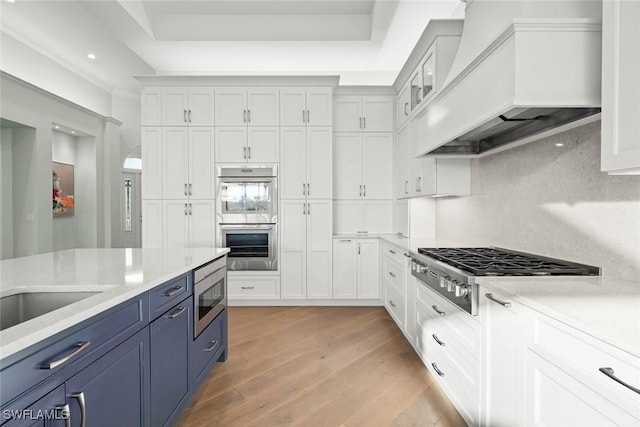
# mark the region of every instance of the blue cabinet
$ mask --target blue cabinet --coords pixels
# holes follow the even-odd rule
[[[191,350],[191,366],[192,390],[195,391],[205,380],[216,362],[226,360],[227,338],[227,311],[225,308],[206,329],[204,329],[193,342]]]
[[[149,338],[148,333],[145,328],[66,381],[67,401],[70,407],[71,421],[72,426],[110,427],[115,426],[150,426],[148,398],[149,394]]]
[[[69,412],[68,407],[65,403],[65,392],[64,385],[60,385],[55,389],[28,406],[22,406],[16,405],[10,408],[4,409],[2,413],[2,422],[9,421],[3,426],[10,427],[61,427],[65,426],[65,421],[69,416]]]
[[[151,360],[151,425],[156,426],[166,425],[177,419],[183,406],[189,397],[189,350],[193,335],[193,296],[177,304],[150,324]]]

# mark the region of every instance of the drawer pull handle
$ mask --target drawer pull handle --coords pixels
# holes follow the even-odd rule
[[[397,253],[393,250],[391,249],[390,249],[389,248],[389,252],[394,255]]]
[[[438,338],[436,334],[432,334],[433,339],[441,346],[446,346],[446,344]]]
[[[188,307],[184,306],[183,307],[179,307],[176,311],[171,314],[170,314],[166,317],[169,319],[174,319],[178,317],[184,313]]]
[[[164,296],[169,297],[173,296],[179,293],[184,289],[183,286],[177,286],[165,292]]]
[[[393,307],[396,308],[396,304],[391,300],[389,300],[389,304]]]
[[[215,349],[218,343],[215,339],[214,341],[211,341],[210,346],[208,348],[204,349],[205,352],[209,352],[213,351],[214,347]]]
[[[394,278],[397,276],[392,272],[387,273],[390,274],[388,275]]]
[[[509,302],[503,301],[498,299],[494,297],[492,293],[486,293],[485,296],[487,298],[505,307],[505,308],[509,308],[511,305],[511,303]]]
[[[85,427],[86,425],[86,408],[85,397],[83,392],[78,392],[80,393],[75,393],[71,395],[71,397],[77,399],[80,407],[81,415],[80,427]]]
[[[432,308],[433,310],[441,316],[443,316],[447,313],[438,309],[437,305],[433,305]]]
[[[254,286],[241,286],[241,289],[246,290],[250,290],[254,289]]]
[[[443,372],[438,368],[436,363],[433,363],[431,364],[433,368],[440,377],[444,377],[445,376],[444,372]]]
[[[56,406],[56,416],[61,418],[57,418],[59,419],[64,419],[65,421],[65,427],[71,427],[71,423],[70,410],[69,404],[66,404],[62,405]]]
[[[616,376],[614,371],[613,368],[609,367],[603,367],[598,370],[613,380],[626,387],[638,394],[640,394],[640,389],[628,384]]]
[[[411,258],[411,255],[407,253],[403,253],[404,256],[408,258]]]
[[[91,344],[89,340],[84,342],[80,342],[75,345],[77,349],[65,356],[61,358],[54,361],[45,363],[43,366],[44,369],[53,369],[67,362],[73,358],[87,349]]]

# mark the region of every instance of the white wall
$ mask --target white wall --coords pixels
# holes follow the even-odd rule
[[[11,258],[13,255],[13,221],[12,200],[13,196],[12,185],[12,175],[13,171],[12,164],[12,129],[7,127],[0,127],[0,224],[0,259]]]
[[[441,199],[436,202],[437,238],[473,245],[493,245],[576,261],[602,267],[604,276],[636,281],[640,274],[640,176],[610,176],[600,171],[600,121],[517,148],[472,161],[472,196],[458,199]]]

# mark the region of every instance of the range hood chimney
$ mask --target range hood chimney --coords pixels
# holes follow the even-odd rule
[[[474,156],[492,153],[581,123],[596,120],[600,110],[601,47],[601,2],[589,0],[466,0],[464,28],[459,48],[448,76],[439,92],[418,118],[419,140],[413,155]]]

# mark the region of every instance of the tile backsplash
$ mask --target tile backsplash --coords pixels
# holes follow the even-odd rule
[[[611,176],[600,171],[600,121],[516,148],[472,161],[472,196],[460,198],[439,199],[436,204],[436,235],[438,239],[448,240],[467,245],[492,245],[600,266],[604,276],[632,281],[640,284],[640,176]]]

